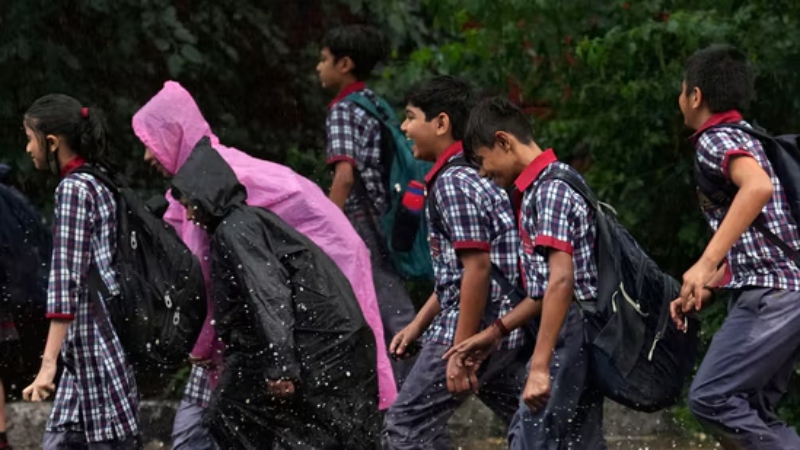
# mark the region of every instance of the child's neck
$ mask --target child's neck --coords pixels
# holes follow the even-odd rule
[[[532,142],[529,144],[519,144],[515,152],[517,156],[516,159],[516,165],[520,173],[538,157],[543,153],[543,152],[536,142]]]
[[[443,154],[454,144],[457,142],[459,142],[451,137],[443,138],[437,143],[437,148],[435,153],[437,161],[441,156]]]
[[[354,75],[350,74],[345,74],[347,75],[344,75],[341,81],[337,87],[337,92],[341,92],[343,90],[348,86],[359,81]]]
[[[713,115],[707,108],[703,108],[700,112],[699,110],[694,122],[691,124],[691,128],[696,131],[700,129]]]

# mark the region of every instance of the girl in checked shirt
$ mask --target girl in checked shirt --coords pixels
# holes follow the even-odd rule
[[[119,289],[112,263],[115,250],[116,218],[116,203],[110,190],[90,174],[75,171],[86,163],[111,169],[107,159],[107,133],[100,112],[83,106],[75,99],[65,95],[48,95],[37,100],[24,115],[24,126],[28,141],[26,150],[38,170],[50,172],[62,178],[56,190],[52,262],[48,289],[47,316],[51,322],[40,371],[34,382],[23,391],[23,399],[30,401],[43,401],[55,390],[56,397],[43,441],[44,450],[66,449],[121,450],[141,448],[138,424],[138,397],[133,371],[125,356],[122,346],[104,311],[105,305],[91,301],[87,287],[87,273],[96,268],[112,294],[118,293]],[[65,368],[57,389],[54,382],[59,353]]]

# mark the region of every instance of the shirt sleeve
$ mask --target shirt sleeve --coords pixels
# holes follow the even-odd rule
[[[471,249],[490,251],[489,224],[485,221],[489,220],[486,211],[484,198],[485,194],[473,183],[455,173],[443,174],[437,184],[440,213],[442,217],[443,225],[449,232],[454,250]]]
[[[740,135],[741,132],[723,128],[706,132],[697,140],[697,159],[701,166],[715,175],[722,176],[728,180],[730,179],[729,170],[729,164],[732,157],[737,156],[748,156],[753,157],[753,155]]]
[[[549,248],[565,252],[572,255],[576,246],[575,237],[575,231],[576,227],[574,210],[575,210],[573,191],[566,183],[560,180],[547,180],[541,183],[536,193],[535,202],[537,221],[533,245],[539,252]]]
[[[66,178],[59,185],[56,191],[52,262],[49,282],[47,308],[47,318],[73,320],[76,314],[79,296],[86,280],[92,255],[91,240],[95,210],[94,200],[87,188],[80,180]]]
[[[346,102],[339,102],[331,109],[326,122],[327,135],[326,162],[329,165],[333,165],[338,162],[345,161],[350,163],[355,167],[357,164],[357,127],[355,115],[347,106]]]

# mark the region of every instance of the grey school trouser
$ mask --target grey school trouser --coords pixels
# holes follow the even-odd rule
[[[454,412],[466,399],[467,395],[455,396],[448,391],[446,383],[446,371],[447,361],[441,358],[450,347],[442,344],[426,343],[423,347],[405,385],[385,416],[384,441],[384,448],[392,450],[435,450],[451,448],[447,425]],[[521,349],[495,351],[482,365],[479,375],[479,389],[478,398],[498,415],[507,425],[513,415],[527,374],[524,363],[525,355],[520,355]]]
[[[206,409],[190,401],[183,399],[175,417],[172,436],[173,442],[172,450],[213,450],[216,448],[204,419]]]
[[[800,450],[800,438],[794,429],[779,419],[775,413],[777,404],[786,391],[800,351],[800,292],[757,288],[735,292],[730,301],[728,317],[714,337],[693,381],[689,396],[689,408],[726,449]]]
[[[520,398],[519,407],[508,430],[510,450],[601,450],[607,448],[603,432],[603,407],[604,395],[595,387],[591,366],[591,353],[585,338],[585,322],[579,306],[573,301],[556,345],[550,367],[550,371],[552,383],[550,396],[544,408],[534,413]]]

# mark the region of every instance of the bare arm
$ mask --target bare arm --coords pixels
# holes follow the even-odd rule
[[[341,161],[336,163],[334,171],[334,175],[329,195],[329,199],[341,209],[343,209],[346,201],[350,194],[355,179],[354,176],[354,170],[352,164],[346,161]]]

